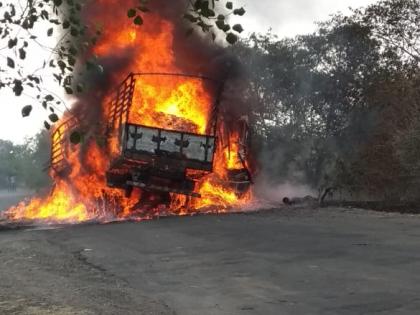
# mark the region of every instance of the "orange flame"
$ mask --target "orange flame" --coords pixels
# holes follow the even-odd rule
[[[88,151],[81,155],[82,146],[69,145],[65,149],[71,170],[66,183],[55,174],[56,184],[50,196],[43,199],[35,198],[27,205],[22,203],[8,211],[8,216],[15,220],[37,220],[67,222],[79,222],[98,219],[105,220],[109,215],[119,218],[128,218],[133,217],[141,192],[137,191],[128,199],[122,191],[107,187],[105,175],[111,159],[94,140],[89,139],[83,149]],[[174,42],[174,25],[155,13],[146,13],[143,27],[135,26],[125,15],[124,7],[117,0],[97,0],[104,8],[111,7],[98,15],[100,20],[113,20],[104,30],[101,38],[93,49],[93,53],[100,58],[120,55],[129,56],[129,62],[117,72],[112,73],[112,79],[116,87],[130,72],[144,72],[183,73],[177,66],[173,50]],[[131,111],[129,117],[129,122],[149,126],[203,134],[208,133],[210,128],[208,124],[214,99],[201,80],[185,77],[161,77],[143,76],[136,84]],[[210,207],[216,212],[228,211],[229,207],[239,206],[248,202],[252,197],[249,192],[242,195],[237,194],[228,183],[228,170],[242,169],[243,164],[239,156],[239,134],[229,135],[229,146],[219,145],[216,152],[214,172],[197,183],[196,191],[201,194],[202,198],[192,199],[172,194],[172,201],[167,212],[171,214],[187,214],[199,212]],[[110,90],[102,105],[105,117],[109,112],[109,100],[113,92]],[[109,145],[109,152],[118,153],[118,139],[114,138]],[[81,156],[88,157],[82,161]]]
[[[9,210],[10,217],[15,220],[40,220],[49,221],[72,222],[80,222],[90,220],[91,215],[83,203],[78,202],[70,195],[66,193],[66,189],[60,187],[53,191],[52,195],[43,200],[38,198],[33,199],[29,205],[25,205],[23,202]]]

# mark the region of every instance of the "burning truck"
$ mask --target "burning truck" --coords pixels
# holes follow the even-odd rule
[[[163,73],[131,73],[118,87],[110,102],[106,125],[103,136],[109,149],[113,151],[112,158],[106,171],[106,182],[108,187],[124,190],[124,198],[131,198],[134,188],[140,188],[142,192],[139,205],[153,200],[155,204],[169,202],[172,194],[182,195],[195,198],[203,197],[197,189],[200,181],[214,173],[216,148],[220,145],[229,159],[236,165],[229,169],[229,164],[224,171],[225,176],[218,179],[220,184],[231,189],[239,198],[247,193],[252,182],[251,173],[246,162],[249,149],[249,131],[247,119],[243,117],[233,126],[237,135],[234,139],[236,143],[230,143],[231,139],[230,131],[226,134],[225,127],[221,127],[220,106],[224,83],[207,77],[181,74]],[[157,117],[146,122],[136,109],[142,113],[145,105],[152,100],[139,85],[159,82],[158,88],[168,77],[171,82],[182,81],[186,78],[211,87],[215,94],[213,99],[207,99],[209,112],[209,121],[206,122],[207,128],[198,131],[196,126],[190,121],[170,113],[159,113]],[[66,176],[71,170],[71,162],[66,155],[70,144],[69,134],[80,126],[74,117],[57,128],[53,134],[51,161],[52,170],[59,176]],[[168,106],[176,108],[181,100],[175,97]],[[170,90],[170,94],[178,93]]]
[[[252,181],[249,153],[249,141],[248,110],[245,103],[240,102],[241,90],[238,84],[227,78],[226,63],[216,61],[225,58],[226,52],[224,48],[198,36],[185,37],[185,27],[179,21],[185,7],[183,0],[166,1],[157,0],[150,3],[150,11],[144,17],[144,23],[140,28],[127,18],[125,7],[118,0],[96,0],[83,6],[83,17],[87,24],[97,25],[104,21],[114,21],[103,28],[101,36],[90,49],[86,58],[94,56],[102,70],[99,76],[89,78],[87,91],[79,96],[71,111],[65,114],[52,132],[51,176],[55,184],[50,194],[13,207],[6,214],[13,220],[38,220],[75,223],[90,220],[104,221],[117,219],[148,218],[161,214],[182,215],[207,212],[220,213],[248,204],[252,197],[250,186]],[[71,140],[76,131],[83,135],[81,144],[73,144]]]

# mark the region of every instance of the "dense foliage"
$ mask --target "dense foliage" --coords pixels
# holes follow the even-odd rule
[[[420,33],[420,0],[384,0],[363,10],[355,10],[351,16],[335,15],[328,21],[319,24],[315,34],[280,40],[270,34],[254,35],[242,45],[233,48],[249,69],[248,96],[255,106],[253,114],[256,143],[264,143],[260,149],[262,173],[275,180],[292,180],[309,184],[313,187],[322,191],[328,188],[359,194],[359,198],[394,199],[404,198],[408,199],[417,198],[417,189],[420,177],[420,84],[420,47],[418,42]]]
[[[49,185],[50,181],[47,170],[49,161],[50,149],[50,138],[49,133],[44,131],[40,133],[36,136],[27,140],[23,145],[16,145],[9,141],[0,140],[0,189],[6,189],[8,186],[8,181],[11,176],[15,177],[16,183],[19,187],[34,189],[39,189]]]

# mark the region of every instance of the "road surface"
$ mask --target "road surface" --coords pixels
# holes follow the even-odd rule
[[[0,314],[178,314],[182,315],[289,314],[420,314],[420,216],[375,213],[367,211],[330,208],[317,210],[288,208],[248,214],[170,218],[137,223],[123,223],[103,225],[85,225],[61,228],[6,230],[0,231]]]
[[[12,206],[25,199],[25,197],[31,196],[34,192],[29,190],[23,189],[19,189],[13,192],[10,192],[6,190],[0,190],[0,212],[7,209]]]

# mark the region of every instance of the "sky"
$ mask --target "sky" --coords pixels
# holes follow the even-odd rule
[[[363,7],[378,1],[376,0],[236,0],[236,5],[243,5],[248,13],[237,21],[242,23],[246,30],[262,32],[266,31],[271,27],[274,33],[281,37],[292,37],[298,34],[303,34],[312,32],[316,29],[315,21],[324,21],[332,14],[339,12],[346,14],[350,12],[349,7],[355,8]]]
[[[354,8],[369,5],[377,0],[265,0],[236,0],[236,6],[244,6],[247,11],[246,15],[235,20],[243,25],[247,32],[264,32],[271,28],[273,33],[281,37],[292,37],[298,34],[312,33],[316,27],[314,23],[328,19],[329,15],[337,12],[348,13],[350,6]],[[32,94],[16,98],[10,91],[0,88],[0,139],[10,140],[16,143],[23,143],[26,138],[34,135],[43,128],[43,122],[47,114],[35,101]],[[38,47],[31,47],[32,49],[25,64],[30,72],[42,65],[42,60],[48,59],[50,53]],[[34,109],[30,117],[22,118],[21,113],[22,106],[33,104]],[[5,52],[0,51],[0,68],[4,70],[6,62]],[[54,47],[54,38],[45,38],[43,44]],[[46,34],[46,30],[38,30],[42,34]],[[44,78],[48,83],[48,72]],[[6,44],[0,41],[0,48]]]

